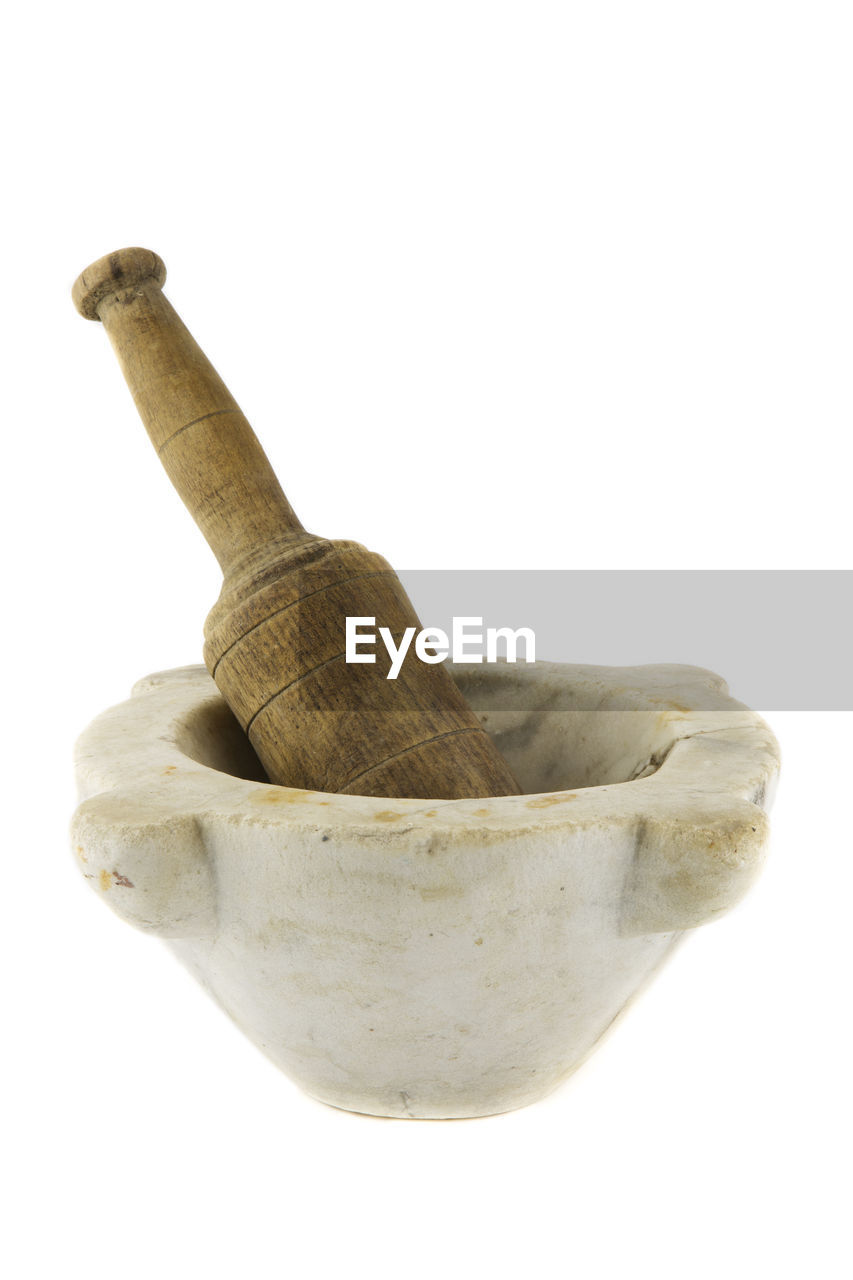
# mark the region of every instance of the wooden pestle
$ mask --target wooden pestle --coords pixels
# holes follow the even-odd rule
[[[370,617],[389,628],[398,646],[405,627],[421,625],[398,579],[386,561],[354,542],[325,540],[305,531],[287,500],[250,425],[218,375],[163,294],[166,267],[154,252],[130,247],[100,259],[84,271],[73,286],[73,301],[84,317],[103,322],[150,438],[169,476],[218,559],[224,575],[223,589],[205,624],[204,658],[211,674],[252,743],[272,782],[298,788],[390,797],[457,798],[519,794],[518,784],[442,664],[424,664],[411,649],[396,680],[386,679],[390,661],[379,643],[374,664],[345,662],[345,618]]]

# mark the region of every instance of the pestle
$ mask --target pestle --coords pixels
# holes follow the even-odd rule
[[[347,617],[368,618],[389,629],[398,645],[406,627],[422,628],[397,576],[385,560],[354,542],[326,539],[307,533],[294,513],[252,429],[222,381],[162,292],[167,270],[154,252],[129,247],[98,260],[82,273],[73,287],[73,301],[83,317],[103,322],[151,440],[169,476],[217,558],[224,574],[223,589],[205,624],[204,658],[209,670],[273,783],[294,788],[374,796],[450,799],[519,794],[518,784],[443,665],[410,655],[396,679],[387,679],[389,662],[378,648],[374,662],[346,662],[345,625]]]

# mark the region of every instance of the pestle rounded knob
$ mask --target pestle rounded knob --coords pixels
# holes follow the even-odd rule
[[[166,268],[161,258],[154,251],[133,247],[117,251],[101,258],[89,266],[77,279],[72,289],[72,299],[79,313],[89,320],[99,320],[98,309],[104,298],[112,294],[135,289],[151,280],[161,288],[166,278]]]

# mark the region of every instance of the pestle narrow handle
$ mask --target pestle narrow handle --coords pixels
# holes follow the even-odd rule
[[[171,480],[210,545],[226,576],[231,568],[256,549],[302,529],[253,430],[220,377],[162,292],[167,270],[159,256],[149,250],[130,248],[105,256],[86,269],[73,286],[73,301],[82,316],[103,323],[151,440]]]

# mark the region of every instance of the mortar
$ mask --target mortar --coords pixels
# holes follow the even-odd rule
[[[776,740],[761,718],[728,695],[722,679],[699,668],[680,666],[614,668],[537,663],[530,666],[454,667],[454,678],[511,767],[525,794],[485,799],[385,799],[270,786],[240,727],[202,666],[155,674],[137,684],[130,700],[102,714],[78,741],[77,770],[81,799],[72,827],[79,865],[92,886],[127,921],[162,938],[255,1044],[310,1095],[340,1108],[385,1116],[421,1118],[473,1117],[507,1111],[543,1098],[576,1069],[687,931],[718,916],[739,900],[761,866],[778,763]]]

